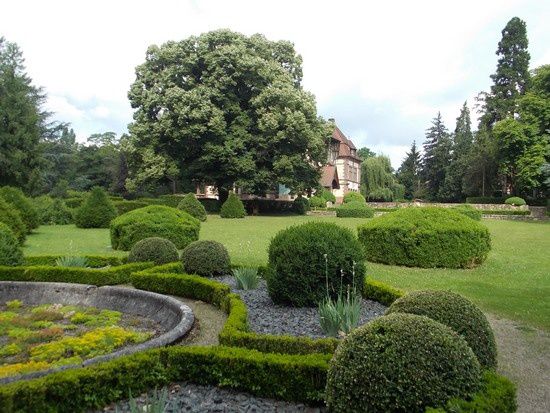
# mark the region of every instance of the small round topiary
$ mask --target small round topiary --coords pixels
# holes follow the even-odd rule
[[[182,252],[181,258],[183,263],[184,270],[188,273],[192,274],[196,274],[207,277],[229,274],[231,270],[230,259],[228,252],[224,245],[216,241],[206,240],[191,242]]]
[[[395,301],[385,313],[408,313],[426,316],[451,328],[465,339],[484,368],[496,368],[497,362],[497,351],[494,334],[487,319],[481,310],[473,303],[461,295],[448,291],[435,291],[427,290],[423,291],[416,291],[409,293]]]
[[[192,242],[198,239],[200,228],[200,221],[194,218],[187,213],[170,207],[159,205],[152,205],[142,208],[136,209],[119,216],[112,221],[110,226],[111,244],[113,249],[126,250],[130,250],[134,244],[143,239],[151,237],[159,237],[167,239],[173,242],[178,249],[183,249]]]
[[[365,268],[363,251],[357,239],[350,230],[332,223],[318,222],[309,222],[301,225],[290,227],[279,232],[272,240],[269,247],[269,270],[266,278],[269,295],[275,303],[300,307],[307,306],[316,306],[326,295],[328,282],[329,293],[332,297],[336,296],[342,286],[353,285],[359,290],[363,287]]]
[[[366,201],[365,197],[361,194],[358,192],[348,192],[344,195],[343,199],[343,203],[354,202],[361,202],[365,203]]]
[[[37,228],[39,225],[38,213],[31,202],[23,193],[20,189],[7,186],[0,188],[0,195],[10,204],[16,209],[18,210],[25,225],[28,233]]]
[[[452,208],[452,209],[461,213],[464,215],[469,217],[477,221],[481,221],[482,216],[482,212],[468,204],[464,204],[464,205],[457,206]]]
[[[13,232],[13,233],[21,245],[26,240],[27,229],[24,223],[18,210],[16,209],[10,204],[0,195],[0,221],[8,226]]]
[[[311,208],[324,208],[326,207],[326,203],[327,201],[323,198],[319,196],[311,196],[313,197],[309,198],[309,204]]]
[[[18,241],[13,232],[6,224],[0,222],[0,266],[16,266],[23,265],[24,260],[23,258],[23,254]]]
[[[336,213],[337,217],[343,218],[347,217],[354,218],[372,218],[374,215],[374,209],[370,207],[364,202],[353,201],[351,202],[345,203],[336,208]]]
[[[227,199],[223,204],[220,211],[220,218],[243,218],[247,215],[243,204],[239,197],[234,193],[230,193]]]
[[[386,264],[430,268],[435,267],[458,268],[470,268],[480,264],[485,260],[491,248],[490,235],[488,229],[483,225],[450,208],[420,207],[400,208],[393,212],[374,219],[358,227],[358,235],[366,253],[367,260]]]
[[[505,204],[509,205],[518,206],[522,206],[526,205],[526,201],[522,198],[518,197],[510,197],[505,200]]]
[[[309,201],[308,199],[302,196],[299,196],[293,200],[293,209],[296,214],[300,215],[304,215],[310,210],[310,206]]]
[[[330,364],[327,378],[326,401],[331,412],[395,412],[424,412],[427,407],[441,407],[451,398],[469,398],[480,388],[481,378],[481,368],[474,354],[463,338],[446,326],[426,317],[410,314],[392,314],[374,320],[351,332],[339,345]]]
[[[174,262],[179,260],[179,253],[174,243],[166,239],[158,237],[151,237],[143,239],[135,244],[132,248],[128,256],[128,262],[153,262],[158,265]]]
[[[94,187],[91,192],[79,208],[75,211],[75,223],[78,228],[108,228],[111,222],[117,215],[117,211],[112,202],[101,187]]]
[[[178,205],[178,209],[179,209],[188,213],[192,216],[202,221],[206,221],[207,217],[206,211],[203,205],[201,204],[193,193],[186,194]]]

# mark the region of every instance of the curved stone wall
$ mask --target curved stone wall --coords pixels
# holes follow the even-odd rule
[[[0,281],[0,303],[15,299],[21,300],[24,304],[32,306],[49,303],[56,303],[67,305],[88,306],[117,311],[125,313],[149,318],[158,323],[164,331],[161,335],[142,343],[124,348],[109,354],[86,360],[81,364],[84,366],[155,347],[167,345],[179,340],[185,336],[193,326],[194,316],[190,308],[181,302],[171,297],[151,292],[129,288],[110,286],[97,287],[92,285],[60,283]],[[0,384],[22,379],[39,377],[52,372],[82,366],[80,365],[72,365],[11,377],[0,379]]]

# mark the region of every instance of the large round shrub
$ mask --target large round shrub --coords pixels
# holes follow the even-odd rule
[[[20,244],[23,244],[26,238],[27,229],[24,223],[18,210],[16,209],[10,204],[0,195],[0,222],[6,224],[13,232]]]
[[[326,203],[327,201],[323,198],[319,196],[313,196],[309,199],[309,203],[310,207],[315,208],[324,208],[326,207]]]
[[[188,273],[209,277],[213,276],[229,274],[231,270],[230,259],[228,252],[224,245],[216,241],[206,240],[191,242],[182,252],[181,257],[184,269]]]
[[[300,215],[304,215],[310,210],[310,206],[309,201],[308,199],[302,196],[299,196],[293,200],[293,209],[296,214]]]
[[[243,202],[240,199],[235,193],[230,193],[227,199],[223,204],[221,208],[220,213],[221,218],[244,218],[246,215],[246,213]]]
[[[482,212],[479,210],[468,204],[464,204],[464,205],[457,206],[452,208],[454,210],[477,221],[481,221],[482,216]]]
[[[149,237],[151,238],[146,238],[139,241],[132,247],[128,256],[128,262],[153,262],[158,265],[174,262],[179,260],[179,253],[174,243],[167,239],[156,237]]]
[[[365,197],[361,194],[358,192],[348,192],[344,195],[343,199],[343,203],[354,202],[361,202],[365,203],[366,201]]]
[[[0,222],[0,266],[16,266],[23,265],[23,254],[18,241],[13,232],[6,224]]]
[[[193,193],[187,193],[183,198],[177,207],[181,210],[186,212],[197,219],[201,221],[206,221],[207,215],[205,208]]]
[[[342,218],[346,217],[357,218],[372,218],[374,215],[374,209],[370,207],[364,202],[353,201],[351,202],[345,203],[336,208],[336,216]]]
[[[0,195],[10,204],[16,209],[18,210],[25,225],[28,233],[37,228],[39,225],[38,213],[31,202],[23,193],[20,189],[7,186],[0,188]]]
[[[374,320],[351,332],[338,347],[330,364],[328,373],[326,399],[331,412],[423,412],[428,407],[438,407],[444,405],[450,398],[468,398],[479,388],[481,380],[481,368],[475,356],[465,340],[448,327],[427,317],[409,314],[392,314]]]
[[[423,291],[415,291],[407,294],[394,302],[385,313],[408,313],[426,316],[449,327],[463,337],[472,349],[481,365],[486,368],[495,368],[497,364],[497,353],[494,335],[488,320],[480,309],[470,301],[461,295],[448,291],[436,291],[427,290]]]
[[[355,236],[350,230],[332,223],[318,222],[310,222],[280,231],[272,240],[269,247],[269,269],[267,277],[267,283],[269,295],[275,303],[285,304],[295,306],[316,306],[326,295],[327,276],[328,276],[329,294],[334,297],[340,290],[341,285],[345,286],[354,284],[358,289],[362,288],[365,273],[364,256],[361,246]]]
[[[484,262],[491,248],[490,235],[488,230],[484,225],[469,218],[459,212],[443,208],[425,207],[417,208],[412,207],[400,209],[367,222],[358,227],[359,239],[365,250],[367,260],[386,264],[428,268],[435,267],[460,268],[469,268]]]
[[[158,205],[153,205],[146,207],[134,210],[119,216],[112,221],[110,226],[111,242],[113,249],[126,250],[130,250],[134,244],[143,239],[151,237],[158,237],[165,238],[173,242],[179,250],[184,248],[190,243],[198,239],[200,228],[200,222],[185,212],[170,207]]]
[[[505,200],[505,204],[509,205],[518,206],[522,206],[526,205],[526,201],[522,198],[518,197],[510,197]]]
[[[75,211],[75,223],[78,228],[108,228],[111,222],[117,215],[117,211],[112,202],[101,187],[94,187],[91,191],[80,207]]]

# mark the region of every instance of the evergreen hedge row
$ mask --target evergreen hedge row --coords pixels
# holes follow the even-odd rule
[[[127,262],[126,257],[121,257],[106,255],[83,255],[86,259],[88,268],[98,268],[112,266],[119,266]],[[55,266],[58,259],[67,256],[65,255],[41,255],[39,256],[28,256],[24,258],[24,266]]]

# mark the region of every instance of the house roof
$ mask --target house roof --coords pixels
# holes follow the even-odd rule
[[[340,143],[339,148],[339,157],[349,157],[361,162],[361,160],[356,154],[352,154],[352,150],[356,150],[355,146],[351,140],[347,138],[337,126],[335,126],[332,137],[332,139],[337,141]]]
[[[336,181],[337,185],[338,188],[339,186],[339,180],[338,176],[337,169],[333,164],[328,164],[323,167],[322,171],[321,180],[321,184],[323,187],[332,188],[332,184],[334,180]]]

